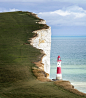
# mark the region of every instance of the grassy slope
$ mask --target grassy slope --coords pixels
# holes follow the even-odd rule
[[[83,96],[79,96],[72,93],[58,86],[56,86],[52,83],[54,82],[42,82],[38,81],[31,71],[31,67],[35,66],[32,62],[37,60],[38,56],[40,56],[41,55],[40,50],[38,50],[34,48],[30,45],[24,43],[28,43],[27,40],[35,35],[31,33],[33,32],[32,31],[43,28],[44,25],[36,24],[35,22],[40,20],[30,15],[30,13],[26,12],[12,12],[10,13],[0,13],[0,98],[83,98]]]

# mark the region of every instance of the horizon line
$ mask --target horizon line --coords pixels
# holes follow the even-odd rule
[[[86,37],[86,36],[50,36],[53,37]]]

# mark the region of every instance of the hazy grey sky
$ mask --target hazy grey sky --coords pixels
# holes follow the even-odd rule
[[[0,12],[17,11],[19,10],[24,11],[28,11],[32,12],[37,13],[39,17],[44,19],[46,20],[48,25],[51,26],[52,30],[52,36],[86,36],[86,0],[0,0]]]

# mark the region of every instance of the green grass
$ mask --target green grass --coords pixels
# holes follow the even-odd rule
[[[0,13],[0,98],[84,98],[83,96],[79,96],[68,91],[63,89],[63,88],[54,85],[53,82],[42,82],[38,81],[34,75],[33,75],[31,67],[36,66],[31,62],[37,61],[39,56],[41,55],[40,50],[37,49],[32,47],[27,40],[28,40],[36,35],[32,33],[32,31],[44,28],[48,28],[47,27],[46,25],[38,24],[35,22],[41,20],[37,18],[32,15],[28,12],[23,12],[19,11],[21,12],[14,12],[4,13]]]

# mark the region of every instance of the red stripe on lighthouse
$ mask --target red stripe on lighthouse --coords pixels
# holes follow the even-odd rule
[[[57,67],[57,74],[61,74],[61,67]]]

